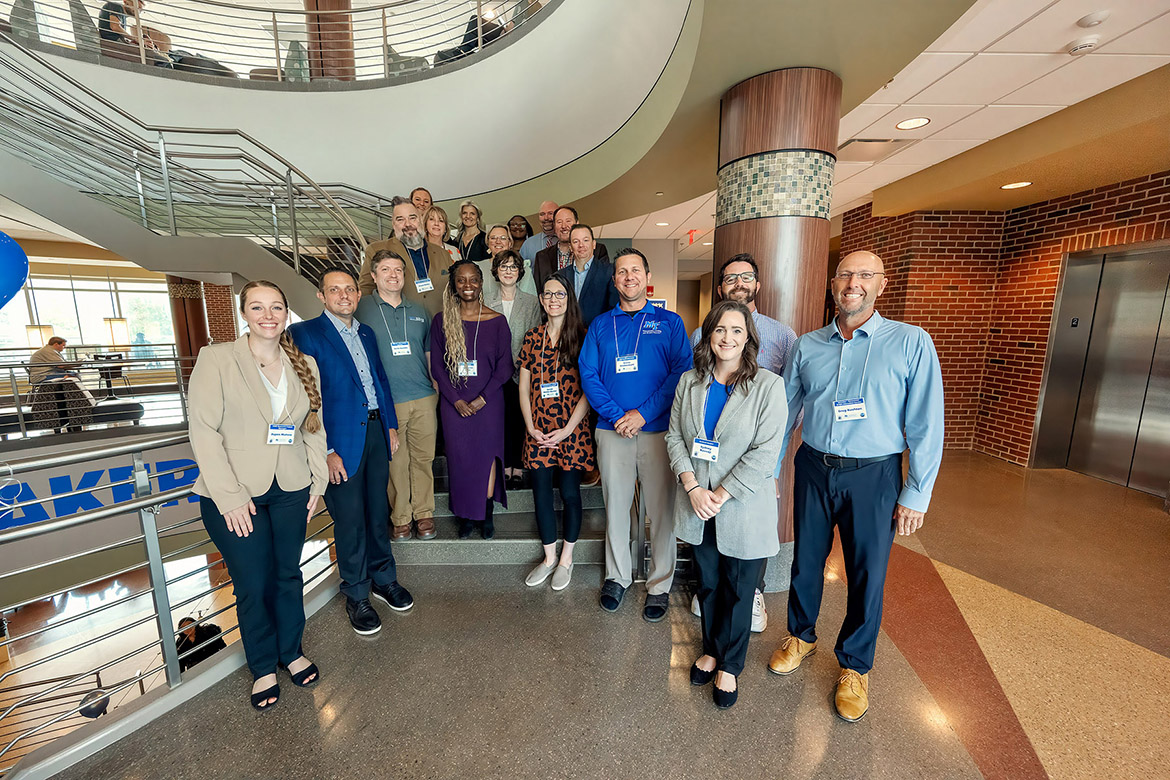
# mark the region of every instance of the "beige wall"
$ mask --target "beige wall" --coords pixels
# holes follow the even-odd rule
[[[701,323],[699,312],[700,307],[701,285],[699,280],[677,281],[678,303],[673,309],[683,318],[688,334],[694,331]]]

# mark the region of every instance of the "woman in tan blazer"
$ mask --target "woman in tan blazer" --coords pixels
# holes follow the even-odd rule
[[[702,685],[714,679],[713,702],[722,709],[732,706],[738,697],[737,678],[742,672],[749,637],[755,589],[765,559],[779,552],[777,504],[773,476],[787,422],[787,402],[782,378],[757,366],[759,340],[749,308],[737,301],[725,300],[714,306],[703,322],[700,341],[694,348],[694,369],[682,375],[676,390],[666,442],[672,469],[679,479],[674,518],[676,536],[691,544],[699,581],[703,653],[691,668],[691,684]]]
[[[326,435],[320,421],[321,400],[318,369],[312,358],[301,353],[285,332],[288,318],[287,298],[274,283],[253,280],[241,291],[241,310],[250,332],[233,342],[203,347],[192,373],[188,398],[190,442],[200,474],[192,490],[199,495],[203,524],[227,564],[233,582],[238,623],[247,661],[254,678],[250,704],[257,709],[269,709],[278,701],[277,667],[286,668],[297,686],[307,686],[319,678],[318,668],[303,655],[301,642],[305,621],[300,560],[307,524],[327,486]]]

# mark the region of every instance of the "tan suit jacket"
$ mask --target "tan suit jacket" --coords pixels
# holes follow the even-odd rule
[[[252,498],[266,494],[275,478],[282,491],[297,491],[308,485],[312,495],[323,495],[328,482],[325,428],[313,434],[305,433],[300,426],[310,411],[309,399],[288,358],[282,352],[281,358],[287,378],[287,401],[285,413],[279,420],[272,420],[272,404],[244,335],[233,342],[204,346],[191,375],[188,399],[190,443],[200,472],[192,491],[213,500],[221,513],[241,507]],[[292,445],[267,445],[268,425],[274,422],[297,425]],[[304,356],[319,386],[319,373],[313,357]]]
[[[405,283],[402,293],[404,298],[411,300],[424,306],[432,318],[442,310],[444,290],[448,279],[448,271],[452,263],[451,255],[444,249],[428,242],[426,245],[430,268],[430,276],[434,289],[425,293],[418,293],[415,285],[416,277],[414,265],[406,248],[398,237],[368,244],[359,275],[359,288],[363,296],[373,294],[375,287],[371,270],[371,259],[375,253],[383,249],[389,249],[402,257],[406,266]]]

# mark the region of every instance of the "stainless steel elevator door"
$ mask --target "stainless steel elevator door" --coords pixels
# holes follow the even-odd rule
[[[1146,439],[1141,452],[1142,463],[1136,488],[1165,495],[1170,470],[1166,469],[1170,440],[1170,365],[1153,369],[1160,328],[1166,328],[1165,340],[1170,340],[1170,321],[1162,322],[1170,273],[1170,256],[1162,251],[1105,256],[1080,391],[1068,461],[1068,468],[1122,485],[1129,485],[1141,428],[1146,427]],[[1148,421],[1143,425],[1143,412],[1153,370],[1159,378]],[[1170,343],[1157,350],[1162,360],[1170,359]]]

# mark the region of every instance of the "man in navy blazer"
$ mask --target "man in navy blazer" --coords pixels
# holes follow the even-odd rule
[[[328,441],[327,460],[331,480],[323,498],[333,520],[337,562],[351,626],[358,634],[369,635],[379,632],[382,622],[370,602],[371,594],[398,612],[412,608],[414,602],[408,591],[397,583],[389,532],[389,507],[387,495],[390,456],[398,449],[397,420],[388,380],[381,362],[374,331],[352,317],[360,297],[357,280],[350,270],[333,266],[322,274],[318,295],[326,310],[319,317],[290,326],[287,330],[300,350],[316,359],[321,378],[322,415]]]
[[[572,263],[559,272],[573,283],[586,329],[595,317],[616,307],[620,299],[613,281],[614,266],[605,255],[599,255],[596,251],[596,244],[591,226],[581,224],[572,225],[570,236]]]

